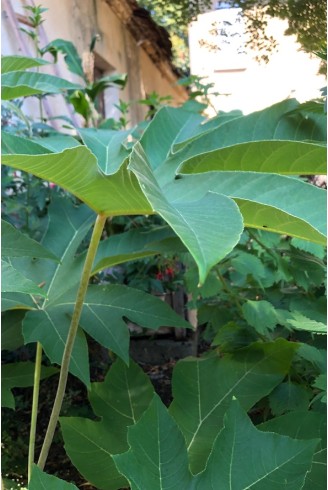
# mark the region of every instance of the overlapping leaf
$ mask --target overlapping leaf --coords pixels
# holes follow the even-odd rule
[[[52,253],[40,244],[26,235],[23,234],[6,221],[1,220],[1,238],[2,242],[1,253],[2,257],[30,257],[47,258],[59,262],[58,258]]]
[[[263,433],[255,428],[237,401],[233,401],[224,418],[224,427],[216,438],[205,471],[195,476],[190,473],[185,445],[180,431],[158,398],[154,397],[152,403],[137,424],[128,428],[128,440],[130,448],[128,452],[113,456],[117,467],[128,479],[132,490],[167,490],[171,489],[188,490],[201,490],[234,489],[238,490],[257,489],[279,490],[282,486],[290,490],[302,487],[306,475],[311,465],[314,450],[319,440],[295,440],[285,436],[271,433]]]
[[[162,326],[186,328],[191,328],[191,325],[173,311],[166,303],[155,297],[142,291],[119,285],[109,285],[105,286],[89,286],[84,303],[80,321],[82,328],[101,344],[115,352],[119,357],[128,363],[129,339],[128,327],[123,319],[126,318],[142,326],[155,330]],[[51,312],[66,311],[72,311],[75,303],[75,294],[66,293],[63,297],[58,299],[56,306],[52,307]]]
[[[248,410],[259,400],[266,395],[281,382],[289,369],[291,361],[297,348],[297,344],[292,344],[282,339],[269,343],[256,343],[233,354],[226,354],[222,359],[216,356],[198,359],[188,358],[178,363],[175,368],[172,382],[174,399],[170,407],[170,413],[174,418],[185,437],[189,456],[191,469],[194,474],[203,470],[215,438],[218,432],[223,425],[223,417],[230,403],[232,396],[237,397],[244,409]],[[256,382],[261,375],[261,383]]]
[[[120,131],[101,129],[86,128],[78,130],[85,144],[93,153],[96,157],[98,162],[98,166],[105,175],[112,175],[116,173],[121,166],[123,161],[127,158],[130,153],[123,144],[131,132],[130,130],[124,130]]]
[[[44,179],[53,182],[67,190],[79,198],[95,211],[109,216],[120,215],[151,214],[152,209],[142,192],[134,174],[128,170],[125,163],[114,176],[106,176],[98,169],[96,157],[84,146],[65,150],[61,152],[48,155],[27,156],[23,155],[4,155],[1,162],[21,170],[24,170]]]
[[[224,418],[224,427],[216,439],[204,473],[198,476],[196,480],[195,490],[216,490],[218,487],[223,490],[234,489],[238,490],[255,489],[278,490],[282,487],[291,490],[302,488],[305,477],[311,466],[314,451],[318,443],[318,439],[302,440],[297,440],[284,436],[272,433],[264,433],[256,429],[241,408],[237,400],[234,400]]]
[[[102,420],[98,422],[76,417],[61,418],[60,422],[65,444],[65,448],[69,456],[82,475],[100,489],[105,490],[114,490],[126,485],[126,480],[118,473],[111,455],[128,450],[127,437],[127,427],[136,423],[148,407],[153,395],[154,391],[149,379],[139,366],[131,361],[128,368],[122,361],[118,360],[113,364],[103,383],[92,383],[89,394],[89,398],[94,411]]]
[[[311,470],[307,473],[304,486],[302,488],[305,490],[323,490],[326,488],[327,474],[327,444],[326,442],[327,428],[326,414],[313,411],[295,411],[288,414],[277,417],[259,425],[258,429],[265,431],[272,432],[298,439],[308,440],[309,439],[318,439],[319,441],[316,447],[312,463]]]
[[[75,256],[77,248],[89,230],[94,219],[94,213],[84,205],[76,209],[70,201],[58,198],[54,200],[49,209],[49,225],[41,244],[61,259],[60,263],[45,263],[43,259],[15,258],[15,266],[19,269],[23,269],[30,278],[38,283],[43,283],[43,290],[47,295],[47,301],[40,302],[39,308],[27,312],[23,324],[23,333],[25,342],[40,342],[49,358],[54,363],[60,364],[75,304],[77,288],[80,278],[83,262]],[[80,325],[96,340],[113,351],[128,363],[129,337],[128,328],[124,320],[126,318],[147,328],[154,329],[164,326],[190,328],[189,324],[175,313],[167,304],[154,297],[143,292],[118,285],[110,286],[90,286],[84,304],[80,321]],[[83,330],[78,332],[74,345],[70,367],[70,371],[88,385],[89,381],[89,372],[87,346]],[[20,297],[13,297],[9,303],[10,308],[20,307]],[[133,247],[129,252],[133,257]],[[153,236],[159,239],[158,233]]]
[[[41,296],[46,297],[46,293],[35,283],[29,279],[12,266],[12,264],[4,260],[1,260],[1,291],[4,293],[16,293],[16,292],[25,294]]]
[[[142,189],[150,203],[154,211],[161,215],[176,233],[188,249],[198,265],[200,283],[203,283],[211,267],[227,255],[238,242],[243,229],[243,223],[237,207],[233,201],[221,194],[211,193],[205,194],[200,200],[186,200],[182,203],[174,204],[168,200],[155,178],[148,163],[147,158],[140,144],[136,143],[132,152],[129,168],[136,174]],[[206,224],[211,222],[211,228]],[[206,221],[203,220],[206,215]]]
[[[226,195],[235,200],[243,216],[245,226],[257,228],[298,237],[321,244],[325,244],[326,224],[323,213],[325,208],[326,194],[324,190],[291,177],[250,172],[211,172],[200,175],[192,175],[184,176],[170,184],[165,186],[163,190],[170,201],[176,203],[202,198],[209,190]]]

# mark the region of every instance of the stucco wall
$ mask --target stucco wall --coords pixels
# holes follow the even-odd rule
[[[106,117],[113,117],[118,116],[118,111],[114,107],[114,103],[120,98],[125,101],[133,101],[130,113],[130,120],[132,125],[143,118],[146,108],[135,103],[138,99],[145,97],[148,92],[157,91],[162,96],[171,95],[176,103],[185,100],[186,96],[180,88],[175,88],[171,80],[167,80],[141,47],[136,42],[124,26],[111,10],[105,0],[42,0],[42,6],[49,9],[43,14],[45,21],[40,33],[42,46],[55,39],[60,38],[71,41],[75,44],[80,55],[89,49],[89,45],[93,36],[99,34],[100,38],[96,45],[96,51],[99,67],[107,73],[128,73],[128,83],[124,91],[112,89],[107,90],[105,95]],[[2,4],[2,54],[33,54],[33,45],[25,35],[14,32],[8,11],[8,2],[17,14],[26,14],[22,6],[29,5],[29,1],[5,0]],[[80,81],[68,71],[64,62],[60,59],[57,68],[51,67],[46,69],[49,73],[56,74],[72,81]],[[56,106],[49,100],[51,115],[65,114],[71,116],[71,112],[67,110],[64,101],[56,97]],[[35,102],[29,101],[24,104],[30,112],[37,111]]]
[[[222,9],[200,15],[190,26],[189,34],[191,69],[192,74],[208,77],[207,81],[215,83],[213,90],[226,95],[222,95],[213,98],[213,104],[218,109],[226,111],[234,109],[239,109],[246,113],[262,109],[286,98],[294,97],[301,101],[309,100],[320,95],[319,89],[326,84],[325,76],[318,75],[320,60],[302,51],[294,36],[284,36],[287,26],[287,22],[277,19],[270,19],[267,34],[272,35],[278,42],[277,52],[273,53],[268,64],[263,62],[259,64],[255,59],[256,53],[245,46],[242,23],[237,22],[238,9]],[[230,32],[230,37],[212,35],[213,25],[222,26],[224,21],[231,22],[231,27],[223,27]],[[209,49],[208,44],[219,46],[219,50]],[[208,45],[201,45],[202,40],[206,40]]]

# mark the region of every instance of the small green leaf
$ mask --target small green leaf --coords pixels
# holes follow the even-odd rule
[[[11,154],[18,154],[33,155],[50,153],[50,151],[38,142],[22,137],[9,133],[2,131],[1,137],[2,151],[2,155]],[[40,140],[41,143],[44,140]]]
[[[306,388],[306,387],[298,384],[287,381],[279,385],[270,393],[269,398],[269,402],[271,410],[274,416],[278,416],[290,411],[297,410],[307,410],[309,404],[311,393]]]
[[[83,79],[85,78],[82,65],[82,61],[76,49],[76,48],[72,42],[61,39],[56,39],[51,42],[44,48],[43,47],[43,52],[49,52],[53,53],[56,58],[57,51],[64,54],[64,59],[67,66],[71,72],[77,74]]]
[[[256,301],[247,300],[242,306],[243,315],[248,324],[255,328],[257,332],[263,335],[267,335],[270,331],[274,330],[275,326],[279,323],[279,320],[277,312],[273,305],[267,301],[264,300]]]
[[[97,253],[92,273],[92,275],[106,268],[129,261],[165,252],[185,252],[186,250],[181,241],[175,236],[173,231],[168,227],[164,227],[145,232],[135,229],[127,232],[111,236],[107,239],[100,242]]]
[[[327,331],[327,327],[324,323],[316,321],[305,316],[301,313],[297,311],[291,312],[291,317],[288,321],[288,324],[292,326],[295,330],[301,330],[315,333],[320,334],[325,334]]]

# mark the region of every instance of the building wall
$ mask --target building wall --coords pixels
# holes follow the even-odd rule
[[[136,101],[144,97],[153,90],[163,96],[172,95],[176,105],[186,99],[186,94],[181,91],[181,87],[175,89],[171,81],[167,80],[144,51],[111,10],[105,0],[42,0],[42,6],[49,9],[43,15],[45,21],[40,31],[41,47],[55,39],[60,38],[73,42],[81,56],[83,52],[88,51],[91,40],[95,34],[99,34],[100,38],[96,45],[96,64],[105,74],[120,73],[128,73],[128,83],[123,92],[113,87],[105,91],[105,101],[106,117],[114,117],[119,115],[113,104],[120,98],[125,101]],[[11,20],[10,9],[16,14],[27,15],[22,6],[31,4],[28,0],[3,0],[2,5],[2,54],[34,54],[33,44],[29,40],[25,34],[16,31]],[[44,71],[61,76],[71,81],[80,82],[79,78],[67,70],[64,60],[60,59],[57,67],[47,67]],[[68,110],[64,101],[57,97],[55,106],[48,97],[51,115],[65,114],[72,118],[72,111]],[[131,125],[142,119],[146,111],[145,107],[132,103],[130,114]],[[36,101],[28,100],[25,104],[29,112],[37,111]],[[52,60],[48,55],[46,59]]]
[[[269,20],[268,34],[273,36],[278,42],[278,50],[271,55],[269,63],[258,63],[255,59],[256,53],[245,47],[245,40],[243,32],[243,24],[238,22],[238,9],[225,9],[209,12],[198,16],[197,20],[191,24],[189,33],[190,47],[191,73],[197,75],[209,77],[206,81],[214,83],[213,91],[222,94],[211,99],[217,110],[229,111],[235,109],[240,109],[246,114],[266,107],[287,98],[294,97],[301,101],[305,101],[318,96],[321,88],[326,85],[326,78],[318,73],[320,62],[318,58],[312,57],[301,50],[294,37],[283,35],[287,27],[287,22],[277,19]],[[220,35],[220,26],[226,35]]]

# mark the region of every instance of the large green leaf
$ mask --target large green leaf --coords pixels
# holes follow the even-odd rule
[[[224,427],[215,441],[212,452],[207,463],[206,470],[196,478],[195,490],[226,490],[230,489],[239,490],[251,489],[256,490],[278,490],[282,488],[293,490],[303,488],[304,479],[311,466],[314,451],[319,439],[303,440],[295,440],[288,437],[270,433],[264,433],[256,429],[239,404],[237,400],[233,401],[224,418]]]
[[[33,386],[34,380],[35,363],[28,361],[27,362],[23,362],[4,364],[1,369],[2,373],[1,375],[2,385],[2,406],[15,409],[15,401],[11,389],[15,387],[26,387]],[[53,367],[48,367],[42,366],[41,371],[41,379],[44,379],[58,373],[57,369]]]
[[[321,441],[317,445],[312,463],[311,471],[307,473],[303,490],[326,490],[327,475],[326,471],[327,463],[326,439],[327,429],[326,414],[312,411],[296,411],[270,420],[258,426],[258,429],[269,432],[273,432],[291,437],[295,439],[313,439],[317,438]]]
[[[81,88],[79,85],[72,83],[60,78],[51,75],[35,72],[26,72],[16,71],[4,74],[1,78],[2,89],[1,92],[1,96],[3,100],[8,100],[32,95],[45,94],[43,93],[55,94],[60,93],[64,90],[73,90]]]
[[[2,155],[13,154],[17,154],[34,155],[41,154],[50,153],[50,150],[48,150],[42,145],[35,141],[3,131],[2,130],[1,139],[2,150]]]
[[[170,407],[170,411],[184,435],[186,440],[192,473],[197,473],[203,469],[218,431],[223,427],[223,417],[230,403],[232,396],[237,397],[245,410],[249,410],[256,402],[266,395],[281,382],[288,371],[295,352],[298,346],[279,338],[275,342],[267,343],[255,343],[232,354],[227,354],[222,358],[215,356],[207,358],[189,358],[178,362],[174,370],[172,383],[174,399]],[[261,378],[261,384],[257,381]]]
[[[47,258],[59,262],[58,258],[55,255],[40,244],[26,235],[23,234],[7,222],[1,219],[1,242],[2,240],[1,255],[4,257],[30,257]]]
[[[227,255],[239,241],[243,228],[241,216],[235,203],[227,197],[214,193],[208,193],[199,200],[186,201],[177,204],[169,202],[153,175],[145,154],[140,144],[136,143],[132,152],[129,167],[136,175],[142,188],[154,211],[161,215],[173,229],[188,249],[198,265],[200,282],[203,283],[211,267]],[[207,227],[210,222],[212,227]],[[203,220],[206,215],[206,221]]]
[[[126,476],[130,484],[132,490],[187,490],[191,489],[192,478],[188,466],[188,458],[184,439],[175,422],[168,413],[165,407],[157,396],[154,396],[152,403],[136,425],[128,428],[128,441],[130,448],[128,452],[113,456],[116,465],[120,472]]]
[[[141,140],[141,144],[148,158],[150,165],[153,170],[160,166],[170,154],[173,145],[188,137],[193,130],[194,126],[199,124],[203,117],[183,110],[169,107],[164,107],[158,111],[154,118],[149,125],[143,135]]]
[[[85,237],[95,219],[94,213],[85,206],[75,207],[71,201],[65,198],[54,198],[49,208],[49,222],[44,236],[41,242],[42,245],[60,259],[60,263],[49,262],[42,259],[17,258],[12,260],[13,265],[18,269],[23,271],[29,278],[39,284],[44,283],[43,290],[47,293],[48,299],[43,303],[42,308],[47,308],[56,302],[56,298],[62,295],[67,290],[71,289],[79,283],[81,270],[81,264],[77,267],[74,260],[77,248]]]
[[[228,196],[236,201],[244,218],[245,226],[253,227],[290,235],[324,244],[326,232],[326,222],[324,218],[324,212],[326,200],[326,194],[324,190],[291,177],[251,172],[210,172],[200,175],[191,175],[185,176],[167,185],[163,189],[167,199],[176,203],[200,199],[210,190]]]
[[[43,472],[35,465],[33,465],[32,474],[31,479],[28,486],[28,490],[78,490],[78,488],[73,484],[60,479],[52,475]]]
[[[238,110],[234,110],[228,113],[219,112],[219,114],[213,118],[204,121],[203,117],[201,121],[194,120],[192,127],[189,123],[183,127],[179,134],[176,138],[172,148],[174,153],[193,140],[206,133],[213,130],[226,123],[238,117],[242,117],[242,112]]]
[[[26,277],[18,270],[13,267],[12,264],[4,260],[1,260],[1,292],[8,293],[17,292],[26,294],[46,297],[45,291],[41,289],[38,285]]]
[[[34,58],[16,55],[11,56],[1,56],[1,73],[3,74],[14,71],[23,71],[30,68],[37,67],[49,64],[49,62],[39,58]]]
[[[53,182],[67,190],[79,198],[95,211],[109,216],[118,215],[152,214],[152,209],[142,192],[134,174],[128,170],[125,163],[116,174],[107,177],[99,171],[96,158],[84,145],[55,154],[31,156],[19,155],[4,155],[1,162],[21,170],[24,170],[44,179]]]
[[[59,419],[65,444],[65,449],[73,463],[85,478],[98,488],[105,490],[114,490],[126,485],[126,480],[117,471],[111,455],[128,450],[127,437],[127,428],[138,421],[151,402],[154,392],[150,380],[138,365],[131,361],[128,368],[121,360],[117,360],[110,369],[103,383],[92,383],[89,393],[89,398],[94,411],[102,420],[98,422],[75,417]]]
[[[178,172],[183,174],[198,173],[213,171],[246,171],[274,173],[292,175],[309,174],[307,175],[325,174],[326,170],[326,149],[323,145],[312,143],[288,141],[261,141],[259,142],[249,142],[235,145],[231,147],[221,149],[207,152],[187,160],[179,167]]]
[[[326,142],[326,119],[324,115],[320,116],[299,113],[291,116],[290,111],[299,107],[297,100],[289,99],[258,112],[253,113],[246,116],[232,117],[228,120],[223,116],[223,123],[220,125],[220,116],[209,121],[206,125],[213,125],[212,129],[199,134],[197,138],[193,137],[178,152],[173,148],[174,153],[168,154],[166,160],[162,159],[162,164],[156,168],[156,176],[162,186],[172,181],[179,166],[188,159],[215,151],[226,149],[225,157],[230,152],[234,153],[239,145],[246,144],[272,141],[296,141],[301,142],[314,140],[322,142]],[[151,133],[161,133],[162,125],[154,118],[147,130]],[[146,132],[141,142],[145,148]],[[151,159],[151,150],[146,149],[147,156]],[[170,144],[175,145],[173,139]]]
[[[112,175],[116,173],[130,153],[123,144],[131,132],[130,130],[119,131],[102,129],[88,128],[78,130],[85,144],[93,153],[96,157],[98,162],[98,166],[105,175]]]
[[[155,330],[162,326],[185,328],[192,328],[190,324],[174,312],[166,303],[155,297],[142,291],[119,285],[109,285],[105,286],[89,286],[81,315],[80,324],[85,331],[101,344],[113,351],[127,363],[129,359],[129,335],[128,328],[123,319],[126,318],[144,327]],[[65,310],[69,311],[73,308],[75,301],[75,294],[66,293],[63,297],[59,299],[56,306],[51,311]]]

